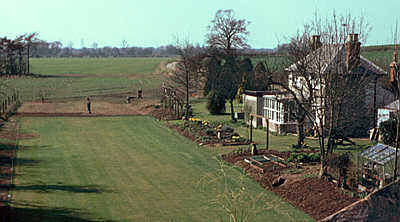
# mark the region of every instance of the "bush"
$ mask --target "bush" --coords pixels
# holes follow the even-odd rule
[[[315,153],[308,153],[310,154],[304,153],[293,153],[295,152],[291,153],[287,161],[288,162],[305,162],[303,163],[310,162],[316,162],[320,161],[320,154],[319,152]]]
[[[301,153],[302,154],[299,154],[296,158],[296,162],[307,162],[307,155],[305,155]]]
[[[397,129],[397,125],[396,127],[397,122],[396,119],[390,119],[386,121],[380,123],[379,128],[379,132],[382,136],[382,140],[384,144],[393,146],[395,142],[396,135]]]
[[[291,153],[287,161],[290,162],[294,162],[296,160],[297,154],[298,153]]]
[[[217,94],[216,92],[212,90],[208,95],[207,108],[211,114],[215,115],[216,114],[221,114],[225,112],[225,98],[222,96]]]
[[[308,156],[309,161],[314,162],[319,162],[320,160],[320,153],[318,152],[314,153],[309,153]]]

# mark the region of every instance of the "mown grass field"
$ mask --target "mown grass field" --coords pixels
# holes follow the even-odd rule
[[[35,58],[31,60],[31,71],[36,74],[40,74],[44,76],[43,78],[26,78],[12,79],[8,81],[8,87],[13,90],[18,89],[21,95],[24,100],[35,100],[43,96],[50,99],[80,97],[84,97],[88,95],[95,95],[116,94],[126,92],[136,93],[136,91],[140,86],[146,92],[151,91],[161,86],[164,77],[156,70],[159,64],[163,62],[167,62],[170,58]]]
[[[228,176],[211,183],[201,183],[205,175],[212,175],[221,169],[215,155],[176,133],[151,117],[138,116],[132,117],[83,118],[23,118],[19,120],[21,132],[38,135],[36,139],[23,139],[19,141],[18,159],[16,173],[15,188],[13,192],[12,207],[18,214],[18,221],[70,221],[77,222],[106,221],[218,221],[224,214],[219,205],[213,205],[212,200],[221,195],[225,184],[234,191],[242,187],[252,196],[263,194],[253,212],[257,212],[257,217],[250,221],[314,221],[309,216],[291,206],[270,192],[266,191],[249,178],[243,177],[243,184],[239,183],[242,173],[231,168],[224,169]],[[259,210],[265,207],[271,209]]]

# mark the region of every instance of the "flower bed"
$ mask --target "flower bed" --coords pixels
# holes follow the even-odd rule
[[[219,122],[210,122],[206,120],[202,120],[198,118],[189,118],[189,120],[178,123],[178,129],[186,136],[199,143],[203,145],[210,144],[214,144],[231,145],[229,146],[238,145],[244,145],[249,144],[249,141],[245,138],[236,133],[232,127],[223,124]]]

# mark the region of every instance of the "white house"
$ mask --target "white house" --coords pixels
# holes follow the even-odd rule
[[[361,72],[366,79],[367,85],[362,87],[363,96],[359,97],[354,96],[345,104],[352,104],[351,107],[346,107],[347,113],[345,116],[349,120],[345,129],[347,135],[355,135],[366,134],[368,129],[375,126],[377,117],[377,108],[382,107],[386,104],[392,102],[394,99],[392,94],[384,89],[378,80],[380,77],[387,76],[386,72],[372,62],[360,55],[361,44],[358,40],[358,34],[350,34],[347,44],[328,45],[330,44],[322,45],[319,40],[319,36],[313,36],[312,49],[311,53],[302,60],[290,66],[284,70],[288,73],[288,87],[298,95],[302,94],[307,95],[306,79],[297,73],[316,73],[321,75],[338,70],[347,71],[346,75],[360,76]],[[309,81],[313,85],[314,93],[318,93],[324,84],[316,81]],[[321,102],[314,100],[314,108]],[[315,115],[319,115],[324,116],[323,112],[319,114],[316,108]],[[350,69],[354,64],[358,64],[354,68]],[[322,97],[316,96],[317,99]],[[359,104],[354,105],[355,102]]]

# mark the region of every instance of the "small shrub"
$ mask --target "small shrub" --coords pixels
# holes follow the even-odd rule
[[[308,156],[309,161],[313,162],[317,162],[320,161],[320,153],[318,152],[314,153],[309,153]]]
[[[296,157],[296,162],[307,162],[307,156],[301,153]]]
[[[217,94],[216,92],[212,90],[208,95],[207,108],[211,114],[215,115],[216,114],[221,114],[225,112],[225,98],[222,96]]]
[[[296,160],[297,154],[298,153],[291,153],[287,161],[290,162],[294,162]]]

